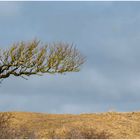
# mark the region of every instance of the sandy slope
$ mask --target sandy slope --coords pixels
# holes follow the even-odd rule
[[[0,115],[0,138],[74,138],[80,138],[114,138],[140,138],[140,112],[122,113],[118,113],[112,112],[97,114],[82,114],[78,115],[64,114],[43,114],[39,113],[17,112],[1,112]]]

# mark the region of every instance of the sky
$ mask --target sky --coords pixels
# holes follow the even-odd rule
[[[30,41],[36,38],[45,43],[51,43],[60,41],[70,43],[74,43],[78,49],[86,56],[86,62],[82,67],[80,72],[76,73],[67,73],[64,75],[52,75],[46,74],[43,76],[32,76],[27,80],[17,77],[11,77],[4,80],[0,87],[0,111],[24,111],[28,112],[59,113],[77,114],[82,113],[94,113],[112,111],[124,112],[133,111],[140,111],[140,2],[110,2],[112,1],[104,2],[97,2],[93,1],[87,2],[66,2],[0,2],[0,48],[4,49],[9,47],[14,43],[21,41]]]

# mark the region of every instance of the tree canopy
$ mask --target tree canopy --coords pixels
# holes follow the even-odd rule
[[[73,44],[63,43],[62,42],[49,44],[45,44],[43,45],[40,41],[36,40],[35,40],[28,42],[24,42],[22,41],[18,43],[13,44],[10,48],[6,49],[0,49],[0,80],[7,78],[12,75],[15,76],[19,76],[25,78],[24,76],[37,75],[42,75],[45,73],[53,74],[58,73],[74,72],[78,72],[80,70],[80,66],[85,62],[85,58],[84,57],[76,48]]]

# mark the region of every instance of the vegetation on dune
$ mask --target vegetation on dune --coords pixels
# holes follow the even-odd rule
[[[49,114],[33,113],[7,112],[3,112],[5,113],[0,113],[0,138],[4,138],[2,139],[9,138],[38,138],[43,138],[68,139],[93,139],[118,138],[140,138],[140,127],[139,129],[140,124],[139,119],[140,121],[140,114],[139,112],[127,113],[115,113],[115,112],[96,114],[88,114],[74,115],[60,114],[62,115],[56,114]]]

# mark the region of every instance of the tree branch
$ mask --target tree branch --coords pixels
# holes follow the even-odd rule
[[[72,72],[76,72],[80,70],[80,66],[85,62],[85,59],[77,49],[73,45],[66,44],[68,43],[63,43],[45,44],[44,46],[40,46],[40,41],[34,40],[32,41],[27,43],[23,42],[23,41],[16,44],[13,44],[11,48],[2,52],[2,50],[0,50],[0,79],[4,79],[7,78],[11,75],[17,76],[21,76],[23,79],[23,76],[38,75],[42,75],[43,73],[47,73],[51,74],[58,73]]]

